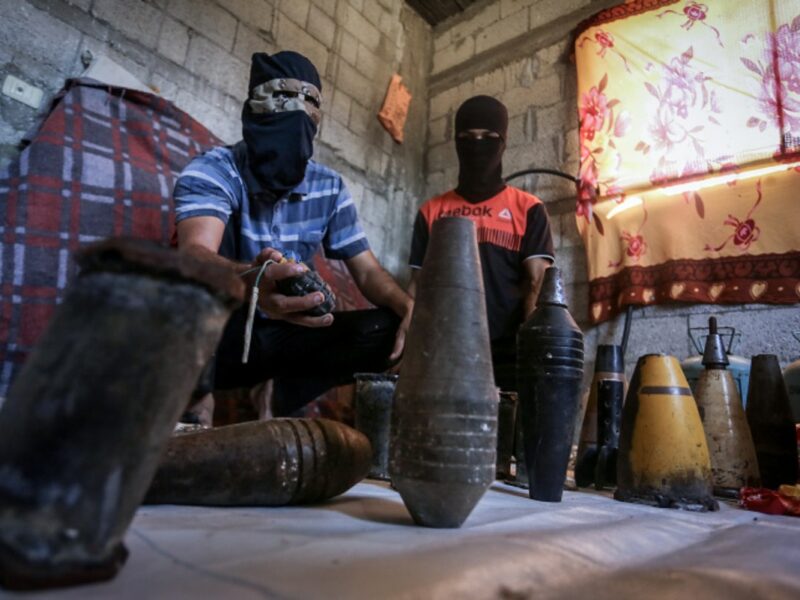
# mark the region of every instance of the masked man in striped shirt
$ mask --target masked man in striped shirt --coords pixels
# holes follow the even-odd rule
[[[354,371],[381,371],[401,356],[413,302],[378,262],[359,223],[354,202],[340,174],[312,160],[314,138],[320,125],[322,100],[320,79],[314,64],[298,53],[285,51],[272,55],[257,52],[252,58],[248,97],[242,110],[243,140],[231,147],[217,147],[191,160],[176,182],[174,195],[179,251],[229,264],[241,273],[283,255],[309,264],[321,245],[327,257],[344,261],[363,295],[379,308],[311,316],[305,312],[324,301],[320,292],[292,298],[277,292],[276,281],[296,275],[303,267],[295,263],[270,264],[259,284],[259,296],[248,363],[242,363],[246,307],[231,316],[216,354],[213,377],[205,377],[195,395],[215,389],[250,387],[271,378],[275,381],[271,413],[277,416],[288,416],[332,386],[351,381]],[[249,286],[254,285],[255,272],[244,276]]]

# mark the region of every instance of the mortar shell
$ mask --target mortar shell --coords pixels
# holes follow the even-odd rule
[[[711,464],[701,420],[686,379],[677,360],[670,356],[652,354],[641,357],[637,363],[623,411],[617,467],[617,489],[614,497],[621,501],[641,503],[659,507],[702,511],[719,509],[712,495]]]
[[[231,309],[241,302],[244,286],[234,272],[145,242],[129,240],[111,240],[85,248],[76,258],[83,271],[70,285],[60,306],[17,378],[0,415],[0,585],[16,589],[30,589],[100,581],[114,576],[128,555],[121,541],[146,491],[168,439],[220,337]]]

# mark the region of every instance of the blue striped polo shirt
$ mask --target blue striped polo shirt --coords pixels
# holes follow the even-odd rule
[[[246,179],[237,166],[232,149],[227,147],[216,147],[194,158],[182,171],[175,185],[174,196],[176,223],[188,218],[200,216],[214,216],[226,223],[228,231],[234,225],[235,251],[225,241],[219,253],[233,260],[249,262],[264,248],[270,247],[308,263],[322,244],[327,258],[346,260],[370,248],[358,219],[355,204],[341,176],[335,171],[311,160],[307,165],[304,180],[289,193],[276,201],[259,200],[258,195],[249,193]]]

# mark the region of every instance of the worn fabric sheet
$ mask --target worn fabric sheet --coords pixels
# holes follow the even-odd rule
[[[492,487],[460,530],[437,530],[414,526],[397,493],[382,483],[366,481],[329,503],[312,507],[221,509],[166,506],[142,507],[125,539],[132,556],[117,578],[109,583],[23,597],[40,599],[147,598],[496,598],[659,598],[700,600],[707,598],[800,598],[800,519],[767,516],[722,505],[720,512],[700,514],[620,503],[600,494],[567,491],[560,505],[530,501],[524,491],[498,483]]]

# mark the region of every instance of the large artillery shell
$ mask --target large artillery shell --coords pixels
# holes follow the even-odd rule
[[[485,300],[474,224],[469,219],[449,217],[435,220],[420,279],[415,307],[393,405],[390,476],[417,524],[435,527],[457,527],[462,524],[494,479],[498,397],[493,378]]]
[[[742,487],[760,487],[760,479],[755,449],[737,386],[731,374],[726,368],[728,361],[716,324],[716,319],[711,317],[703,360],[704,369],[696,385],[695,396],[703,424],[710,455],[715,494],[725,496],[735,496]]]
[[[594,375],[590,388],[577,453],[575,472],[575,481],[579,487],[613,485],[616,479],[616,453],[618,442],[622,403],[624,396],[624,365],[621,345],[599,345],[597,349]],[[598,471],[602,481],[597,480],[596,475],[598,458],[601,444],[605,446],[603,453],[603,463]],[[602,429],[604,441],[598,442],[599,429]],[[602,398],[597,397],[602,391]]]
[[[635,369],[623,410],[617,471],[618,486],[614,499],[666,508],[678,508],[697,511],[718,510],[718,505],[712,495],[711,465],[704,432],[697,407],[677,359],[671,356],[651,354],[640,358]]]
[[[145,499],[148,504],[176,504],[218,506],[276,506],[317,502],[341,494],[364,478],[369,470],[372,454],[368,439],[361,433],[343,424],[325,419],[275,419],[267,421],[253,421],[175,437],[171,439]]]
[[[529,482],[529,494],[532,499],[556,502],[561,500],[579,405],[583,370],[583,335],[568,312],[560,271],[554,266],[546,270],[535,311],[518,331],[517,375],[524,433],[525,459]]]
[[[17,377],[0,417],[0,584],[19,589],[75,584],[112,578],[128,556],[121,540],[149,485],[160,455],[204,367],[215,348],[231,309],[243,296],[243,285],[233,271],[191,259],[178,253],[141,242],[114,240],[87,248],[77,258],[83,270],[67,291],[47,330]]]
[[[798,477],[798,454],[795,428],[785,383],[783,379],[777,357],[770,354],[761,354],[752,358],[746,414],[756,451],[762,482],[765,487],[776,489],[783,484],[794,484]]]
[[[365,434],[369,440],[372,448],[372,464],[367,476],[388,481],[389,448],[392,402],[398,375],[389,374],[355,373],[356,385],[355,408],[355,428]]]

